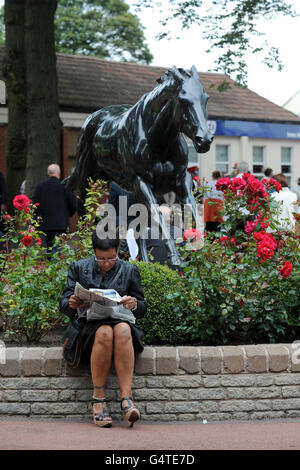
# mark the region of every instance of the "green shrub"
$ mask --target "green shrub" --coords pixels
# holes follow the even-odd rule
[[[138,267],[141,275],[143,291],[147,304],[147,312],[144,318],[138,320],[138,325],[145,331],[144,344],[177,344],[183,341],[184,337],[177,330],[180,325],[180,318],[175,311],[174,301],[168,297],[176,292],[180,292],[181,286],[181,278],[178,272],[158,263],[148,263],[140,261],[135,263]]]

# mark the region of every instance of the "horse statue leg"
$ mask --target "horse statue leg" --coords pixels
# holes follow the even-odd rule
[[[145,204],[147,208],[151,213],[152,219],[157,226],[160,230],[169,255],[168,258],[168,264],[175,267],[181,267],[181,260],[177,251],[175,243],[173,239],[170,235],[168,227],[164,218],[161,213],[158,209],[158,204],[155,196],[147,183],[137,176],[136,181],[134,187],[136,196],[138,200]],[[141,248],[141,255],[144,260],[144,256],[148,259],[145,240],[140,239],[139,245]]]
[[[190,205],[192,213],[197,229],[204,231],[204,225],[203,221],[199,217],[197,203],[193,194],[192,189],[192,178],[189,172],[186,173],[180,185],[177,185],[176,192],[179,201],[183,204]]]

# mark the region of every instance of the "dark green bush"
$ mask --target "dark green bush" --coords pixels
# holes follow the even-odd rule
[[[177,329],[180,325],[180,319],[179,315],[175,313],[174,302],[168,298],[169,295],[180,291],[181,287],[181,278],[178,272],[158,263],[135,262],[139,269],[141,275],[144,294],[147,304],[147,312],[144,318],[138,320],[138,325],[145,331],[144,344],[178,344],[183,342],[183,337]]]

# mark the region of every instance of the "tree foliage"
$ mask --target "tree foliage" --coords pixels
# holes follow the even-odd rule
[[[282,65],[277,48],[271,46],[265,38],[264,32],[259,30],[258,20],[263,19],[269,20],[284,15],[293,17],[297,15],[290,4],[284,0],[168,0],[169,7],[167,15],[165,9],[161,8],[161,18],[162,32],[158,35],[158,39],[170,38],[171,33],[168,27],[173,20],[179,20],[183,29],[188,29],[193,25],[198,25],[201,38],[209,41],[210,48],[205,52],[209,53],[218,51],[218,57],[215,62],[214,70],[226,73],[242,85],[246,85],[247,75],[246,53],[264,53],[263,62],[270,67],[276,67],[281,71]],[[164,6],[159,0],[135,0],[135,6],[139,12],[144,8],[155,8],[158,12],[159,5]]]
[[[129,6],[122,0],[59,0],[55,18],[55,32],[56,48],[57,52],[91,55],[103,58],[117,59],[127,61],[136,61],[146,63],[150,63],[153,57],[145,41],[144,32],[138,17],[129,12]]]

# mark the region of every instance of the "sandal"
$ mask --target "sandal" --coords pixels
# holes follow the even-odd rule
[[[112,425],[112,419],[109,414],[108,409],[106,402],[106,400],[104,399],[94,398],[94,396],[92,402],[93,410],[93,414],[94,424],[100,427],[111,427]],[[102,403],[102,412],[96,412],[94,409],[94,405],[98,403]],[[106,404],[106,406],[103,405]]]
[[[121,399],[121,409],[124,416],[130,427],[133,427],[133,425],[139,418],[140,420],[140,413],[138,409],[134,406],[133,401],[131,397],[125,397]],[[128,406],[122,407],[123,400],[127,400],[128,404]],[[133,404],[130,404],[130,400],[131,402]]]

